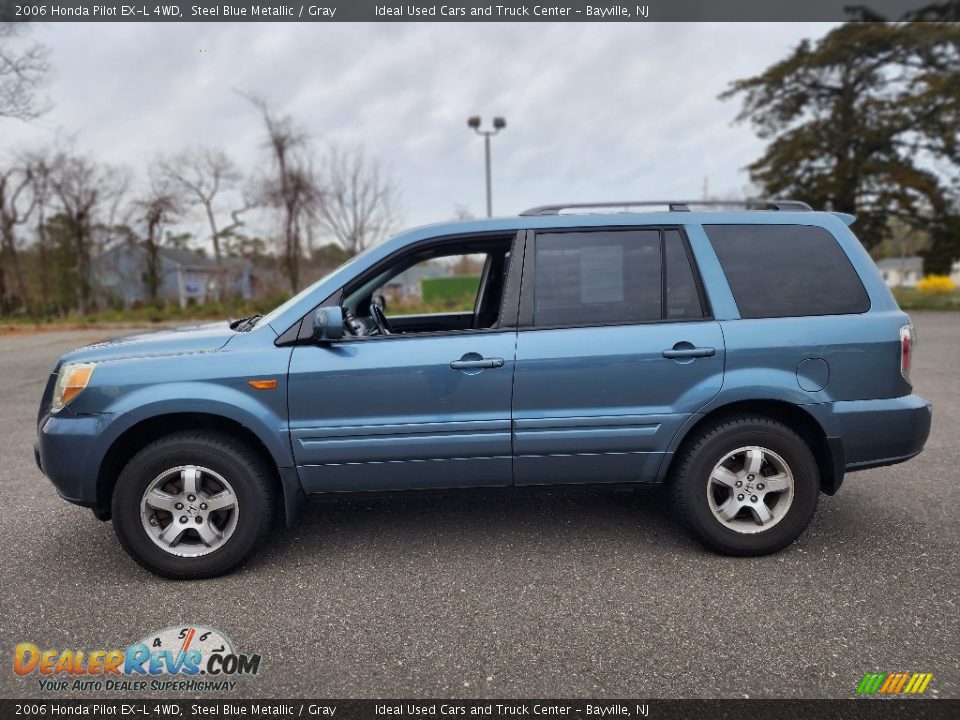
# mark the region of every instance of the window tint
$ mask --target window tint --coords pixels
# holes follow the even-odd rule
[[[660,233],[656,230],[637,231],[605,231],[538,234],[536,238],[534,323],[541,326],[616,323],[661,319],[661,258]]]
[[[722,265],[742,317],[749,318],[786,317],[860,313],[869,310],[869,299],[857,274],[846,255],[833,236],[824,228],[795,225],[706,225],[705,229]]]
[[[680,234],[679,230],[666,230],[664,234],[664,254],[666,269],[666,319],[670,320],[702,318],[704,314],[693,270]]]

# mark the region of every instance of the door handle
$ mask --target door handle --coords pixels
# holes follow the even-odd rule
[[[451,369],[459,370],[472,369],[501,368],[504,364],[503,358],[480,358],[478,359],[463,359],[452,361],[450,364]]]
[[[678,348],[676,347],[662,351],[662,357],[670,359],[680,359],[693,358],[710,357],[714,356],[716,352],[715,348],[709,347],[694,347]]]

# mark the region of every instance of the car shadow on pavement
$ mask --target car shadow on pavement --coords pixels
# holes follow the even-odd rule
[[[256,555],[245,567],[251,568],[289,558],[308,562],[313,558],[328,558],[337,551],[348,552],[375,544],[379,549],[423,550],[446,547],[451,552],[503,543],[546,550],[550,544],[563,545],[571,540],[600,542],[614,540],[642,546],[654,543],[689,549],[693,545],[671,514],[667,494],[660,489],[633,491],[595,489],[580,491],[462,491],[446,494],[401,493],[368,499],[312,500],[292,527],[286,528],[265,551]]]
[[[404,493],[366,498],[311,500],[290,528],[280,522],[266,544],[232,575],[270,572],[272,568],[302,568],[357,564],[371,551],[381,558],[431,557],[434,562],[442,562],[444,557],[478,558],[498,554],[506,559],[523,554],[545,556],[578,553],[623,551],[652,558],[706,556],[712,555],[688,535],[671,511],[668,492],[663,488],[623,491],[602,488],[578,491],[459,491],[446,494]],[[33,559],[55,574],[72,575],[95,569],[99,575],[110,574],[119,582],[159,580],[128,558],[116,540],[110,523],[99,523],[78,508],[65,509],[43,535],[34,540]],[[793,547],[829,546],[843,542],[846,553],[873,552],[878,538],[889,534],[891,526],[906,531],[905,519],[889,508],[878,504],[865,513],[851,498],[823,498],[810,530]],[[88,554],[69,550],[85,546],[99,548],[95,563]]]

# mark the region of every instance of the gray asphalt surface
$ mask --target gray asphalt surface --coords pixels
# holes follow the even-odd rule
[[[935,402],[934,430],[925,452],[908,464],[851,474],[837,497],[823,498],[812,526],[797,544],[775,556],[751,559],[722,558],[703,550],[675,524],[662,495],[598,491],[575,495],[466,495],[313,504],[294,528],[278,532],[274,542],[233,575],[212,581],[175,583],[155,578],[126,557],[108,525],[59,499],[32,460],[36,410],[46,375],[61,352],[104,336],[96,331],[0,336],[0,361],[5,393],[0,405],[0,696],[52,697],[39,691],[36,676],[21,679],[12,672],[12,647],[28,640],[44,648],[119,649],[160,628],[193,621],[223,630],[241,651],[263,654],[261,675],[240,680],[233,697],[851,697],[864,672],[932,671],[928,697],[960,697],[960,522],[960,495],[956,487],[960,462],[960,314],[915,313],[920,340],[914,372],[916,391]]]

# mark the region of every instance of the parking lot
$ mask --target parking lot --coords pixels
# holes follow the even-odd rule
[[[933,672],[927,695],[960,698],[960,520],[960,377],[960,314],[914,313],[920,339],[913,372],[917,392],[934,402],[934,428],[924,454],[906,464],[851,474],[838,496],[822,498],[814,523],[797,544],[774,556],[750,559],[723,558],[699,548],[673,520],[660,493],[480,494],[312,504],[292,529],[277,531],[272,543],[236,573],[216,580],[174,583],[153,577],[123,554],[110,525],[59,499],[33,462],[37,405],[47,374],[62,351],[105,337],[98,331],[0,335],[0,367],[7,391],[0,405],[0,693],[4,697],[52,697],[39,690],[35,675],[23,679],[12,672],[13,647],[23,641],[45,648],[90,650],[123,648],[153,631],[184,622],[223,630],[241,652],[262,654],[261,673],[238,680],[234,697],[851,697],[864,672]]]

